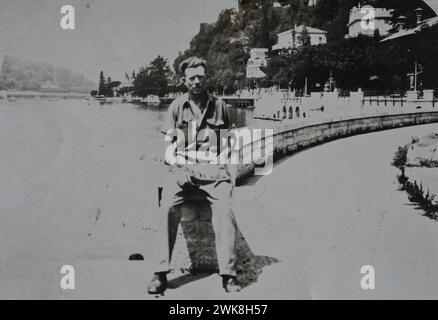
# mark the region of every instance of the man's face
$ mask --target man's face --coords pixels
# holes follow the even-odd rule
[[[206,89],[206,79],[205,70],[203,66],[199,66],[195,68],[187,68],[185,71],[185,75],[184,82],[187,88],[190,93],[195,95],[199,95],[204,93]]]

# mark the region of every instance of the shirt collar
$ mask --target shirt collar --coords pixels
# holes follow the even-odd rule
[[[208,111],[213,107],[214,109],[215,103],[215,97],[207,92],[207,99],[206,106],[203,110],[199,110],[201,111],[201,117],[200,121],[197,121],[196,125],[198,130],[201,126],[202,126],[206,118]],[[187,92],[183,97],[182,101],[183,105],[182,109],[183,111],[186,107],[187,108],[191,110],[193,114],[196,114],[194,110],[192,108],[192,103],[190,103],[190,98]]]
[[[188,93],[185,93],[182,98],[182,104],[183,108],[191,108],[191,105],[189,101],[191,100]],[[215,102],[215,97],[209,93],[207,91],[207,99],[205,111],[206,110]]]

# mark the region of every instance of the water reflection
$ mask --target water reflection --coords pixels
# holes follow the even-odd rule
[[[232,120],[235,125],[239,128],[252,125],[254,123],[253,116],[253,110],[239,108],[235,108],[229,107],[228,109]],[[138,110],[143,110],[154,113],[157,113],[159,120],[164,119],[166,113],[170,105],[162,104],[158,105],[142,104],[136,104]]]
[[[229,111],[231,118],[238,128],[252,125],[254,120],[253,119],[253,110],[237,108],[229,108]]]

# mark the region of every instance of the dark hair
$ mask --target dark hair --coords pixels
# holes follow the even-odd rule
[[[182,75],[184,75],[187,68],[195,68],[200,66],[204,67],[205,70],[206,68],[206,61],[200,58],[196,57],[190,57],[182,62],[179,67],[179,69]]]

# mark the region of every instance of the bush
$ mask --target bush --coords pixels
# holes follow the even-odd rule
[[[408,145],[405,146],[401,147],[400,146],[395,154],[395,155],[391,164],[401,170],[403,178],[405,175],[405,168],[407,161]]]

